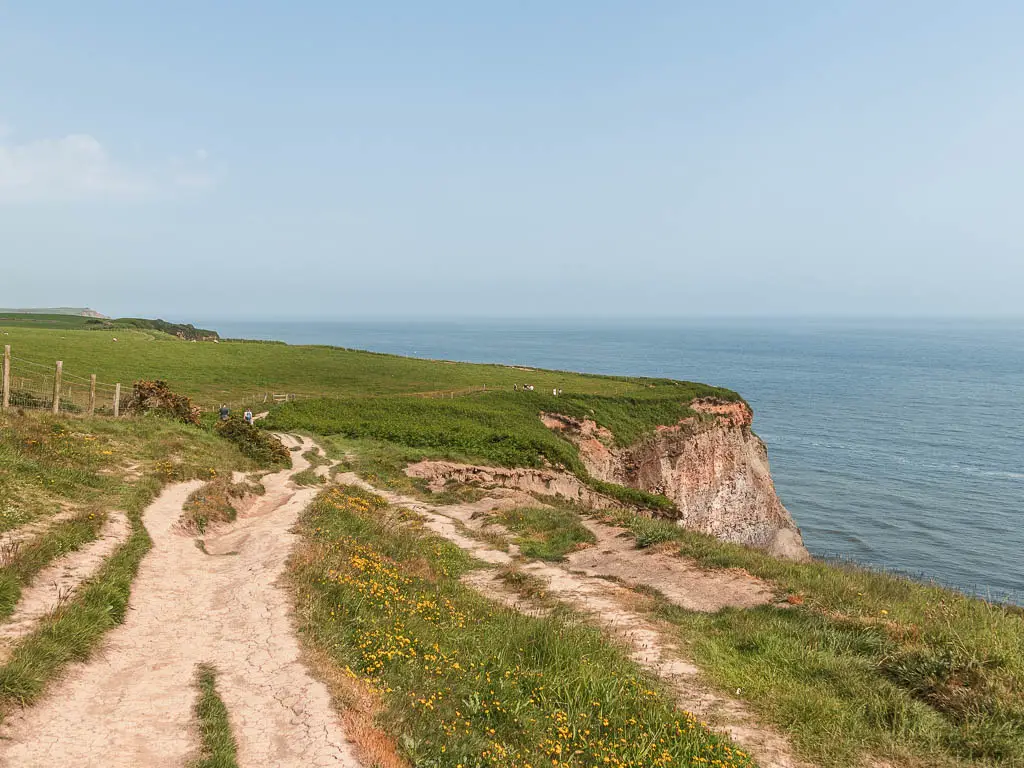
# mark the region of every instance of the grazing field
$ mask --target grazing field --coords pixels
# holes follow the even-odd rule
[[[670,395],[663,388],[670,388],[676,401],[684,401],[700,395],[712,394],[733,399],[739,396],[727,390],[666,380],[632,379],[416,359],[322,346],[294,346],[277,343],[228,341],[193,343],[156,330],[61,330],[9,324],[0,320],[0,342],[11,345],[15,356],[46,366],[63,359],[64,370],[83,377],[95,372],[101,381],[128,384],[140,379],[164,379],[176,391],[196,398],[206,407],[223,400],[232,401],[261,392],[358,397],[447,391],[485,387],[510,391],[514,385],[534,384],[534,397],[558,387],[564,389],[569,408],[577,396],[603,395],[611,398],[601,409],[627,439],[638,418],[630,406],[629,397],[639,398],[641,410],[670,408],[660,403],[660,396],[648,397],[653,386],[657,395]],[[592,407],[585,400],[575,404],[582,410]],[[647,422],[655,415],[640,417]]]

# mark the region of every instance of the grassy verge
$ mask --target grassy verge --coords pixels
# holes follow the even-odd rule
[[[193,532],[204,533],[209,525],[234,521],[237,516],[236,504],[248,494],[260,495],[263,490],[262,485],[246,482],[234,483],[229,475],[223,475],[211,480],[189,495],[183,507],[182,524],[185,529]]]
[[[322,493],[306,511],[301,527],[305,542],[291,564],[300,627],[306,641],[381,690],[385,712],[380,722],[398,741],[413,764],[427,767],[474,766],[677,766],[702,764],[699,759],[723,766],[750,765],[748,758],[683,714],[621,652],[604,641],[599,632],[564,617],[534,619],[494,605],[462,585],[458,577],[474,564],[448,542],[426,535],[386,514],[382,500],[353,488],[335,488]]]
[[[198,759],[190,763],[190,768],[237,768],[237,744],[232,733],[227,710],[216,689],[216,671],[212,666],[204,664],[198,667],[195,682],[199,695],[194,710],[201,741],[201,753]]]
[[[9,552],[0,553],[0,618],[5,618],[13,612],[20,597],[22,588],[30,583],[41,570],[58,558],[79,549],[83,545],[96,539],[104,521],[104,516],[93,513],[84,513],[80,516],[62,521],[53,525],[41,536],[11,548]]]
[[[322,453],[319,447],[314,446],[302,454],[303,458],[308,461],[311,467],[325,466],[330,465],[331,461]]]
[[[296,484],[302,486],[312,486],[321,485],[326,482],[325,478],[317,474],[313,468],[308,468],[292,475],[291,480]]]
[[[597,539],[580,521],[578,514],[573,510],[562,508],[517,508],[504,511],[497,516],[497,520],[512,531],[519,534],[514,542],[519,545],[522,555],[528,558],[557,561],[564,559],[565,555],[585,544],[593,544]]]
[[[727,691],[739,691],[763,716],[789,731],[802,749],[825,765],[851,765],[865,751],[908,766],[1024,765],[1024,616],[1019,609],[994,605],[949,590],[851,566],[788,562],[657,521],[625,515],[615,521],[630,528],[642,546],[672,540],[682,554],[709,568],[740,568],[771,582],[789,595],[790,608],[762,607],[755,610],[727,610],[711,615],[687,612],[661,600],[656,611],[673,624],[705,673]]]

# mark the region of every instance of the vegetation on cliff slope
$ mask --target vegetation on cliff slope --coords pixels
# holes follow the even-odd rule
[[[222,402],[253,395],[255,391],[326,395],[268,407],[272,412],[263,427],[379,441],[420,452],[425,457],[510,466],[564,468],[600,491],[630,505],[667,509],[674,507],[666,498],[589,478],[574,445],[541,424],[541,412],[557,412],[578,418],[591,418],[610,430],[619,443],[632,444],[660,424],[671,424],[693,414],[687,404],[695,398],[712,396],[728,400],[740,399],[736,392],[703,384],[662,379],[628,378],[408,358],[327,347],[250,343],[188,344],[173,336],[125,329],[115,332],[60,332],[13,326],[8,333],[17,355],[44,366],[57,357],[64,360],[65,371],[78,376],[95,371],[101,380],[126,382],[150,378],[165,379],[174,392],[196,398],[208,411]],[[412,397],[408,395],[447,391],[465,393],[453,398]]]
[[[11,313],[0,310],[0,326],[45,329],[76,330],[147,330],[178,337],[187,340],[211,340],[219,338],[216,331],[198,328],[190,324],[173,323],[159,319],[127,318],[114,319],[61,313],[44,314],[38,313]]]
[[[642,768],[685,765],[750,766],[748,757],[677,709],[669,697],[596,630],[567,617],[532,618],[493,604],[461,583],[459,576],[476,565],[450,542],[427,535],[387,508],[382,499],[351,487],[336,487],[322,493],[307,510],[300,529],[305,543],[291,564],[300,630],[315,648],[372,685],[381,694],[386,712],[380,720],[416,766],[612,766]]]
[[[1016,607],[994,605],[947,589],[845,564],[795,563],[683,529],[669,523],[621,513],[602,515],[634,532],[639,546],[674,544],[678,553],[708,568],[737,568],[771,582],[788,598],[787,607],[765,606],[751,610],[724,610],[714,614],[691,612],[657,599],[651,610],[674,625],[680,638],[707,675],[729,693],[738,692],[766,718],[789,732],[800,747],[825,765],[856,765],[864,752],[909,766],[1024,765],[1024,611]]]

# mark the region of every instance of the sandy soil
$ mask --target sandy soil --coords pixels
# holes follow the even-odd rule
[[[0,534],[0,562],[11,549],[44,533],[48,528],[57,523],[72,518],[81,513],[81,509],[67,509],[52,515],[42,517],[19,527]]]
[[[660,626],[630,607],[638,601],[637,593],[608,579],[573,570],[584,562],[595,562],[594,571],[609,570],[601,566],[600,552],[607,550],[610,564],[625,559],[626,545],[620,535],[623,531],[589,521],[587,526],[594,526],[599,542],[598,547],[580,551],[580,562],[560,565],[535,561],[522,564],[520,569],[545,581],[547,594],[586,614],[612,636],[618,639],[637,663],[666,682],[675,694],[678,706],[701,717],[752,754],[763,768],[810,768],[809,764],[796,758],[786,738],[773,729],[758,723],[742,703],[719,693],[703,682],[699,670],[670,639],[668,628]],[[716,610],[725,605],[758,605],[773,598],[768,586],[751,577],[728,571],[706,571],[682,559],[676,567],[660,561],[668,558],[667,554],[643,555],[628,544],[632,558],[652,558],[645,562],[661,564],[645,573],[639,568],[630,569],[630,576],[698,610]],[[339,474],[336,480],[374,491],[389,501],[421,515],[427,527],[490,565],[516,564],[515,554],[495,550],[482,541],[467,535],[456,521],[468,527],[480,527],[481,513],[508,503],[500,498],[487,498],[471,503],[440,506],[371,486],[353,473]],[[464,582],[485,595],[522,612],[536,615],[544,613],[544,607],[532,604],[489,573],[470,574]]]
[[[74,591],[88,578],[96,572],[104,562],[130,534],[130,523],[122,512],[114,511],[109,514],[97,539],[76,551],[60,558],[37,574],[31,585],[24,589],[14,612],[0,627],[0,663],[6,660],[13,649],[16,640],[30,633],[40,621],[73,595]]]
[[[705,570],[694,561],[661,551],[658,547],[637,550],[632,536],[624,529],[584,519],[584,524],[598,539],[594,546],[571,553],[567,558],[569,568],[588,576],[613,577],[632,587],[642,585],[655,588],[671,602],[692,611],[715,612],[726,607],[749,608],[773,602],[776,595],[770,585],[741,570]]]
[[[312,678],[299,659],[299,646],[292,627],[289,594],[277,583],[296,537],[290,531],[317,489],[299,489],[289,481],[291,471],[265,476],[266,494],[231,526],[206,538],[206,555],[176,529],[184,500],[200,483],[183,483],[168,488],[145,513],[145,524],[155,543],[135,579],[127,622],[109,633],[101,652],[89,663],[75,666],[38,706],[10,716],[0,730],[0,766],[25,767],[181,768],[199,746],[192,725],[193,679],[197,663],[211,663],[219,670],[218,689],[225,702],[239,745],[239,765],[292,767],[327,766],[358,767],[324,685]],[[294,471],[307,467],[299,451],[292,451]]]

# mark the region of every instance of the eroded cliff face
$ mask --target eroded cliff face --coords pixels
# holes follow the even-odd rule
[[[758,547],[780,557],[802,560],[809,557],[793,519],[778,498],[771,478],[765,444],[751,431],[753,413],[745,403],[699,400],[690,405],[698,414],[675,425],[658,427],[652,435],[630,447],[615,447],[611,433],[589,420],[579,420],[556,414],[544,414],[544,423],[574,442],[589,473],[598,479],[665,495],[677,505],[680,524],[727,541]]]

